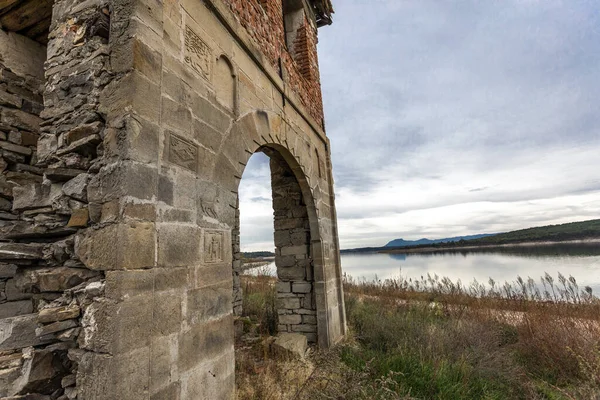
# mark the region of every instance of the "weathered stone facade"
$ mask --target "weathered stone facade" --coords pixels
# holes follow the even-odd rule
[[[0,397],[31,399],[229,399],[234,394],[233,314],[241,308],[238,187],[248,157],[260,150],[271,157],[280,332],[296,332],[325,348],[335,343],[346,333],[329,142],[325,135],[316,51],[317,27],[330,20],[331,7],[327,0],[64,0],[51,1],[15,0],[0,3],[0,334]]]

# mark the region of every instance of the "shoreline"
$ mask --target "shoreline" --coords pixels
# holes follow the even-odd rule
[[[375,253],[394,254],[417,253],[425,253],[442,252],[466,250],[475,250],[501,248],[528,247],[540,247],[567,244],[596,244],[600,245],[600,238],[593,238],[589,239],[585,239],[562,241],[537,241],[516,243],[481,245],[462,246],[450,247],[429,247],[417,248],[395,249],[386,250],[384,249],[374,250]]]

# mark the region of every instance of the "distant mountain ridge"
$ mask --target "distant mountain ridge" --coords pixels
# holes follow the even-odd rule
[[[405,240],[401,238],[393,240],[386,244],[384,247],[404,247],[426,245],[441,243],[455,242],[471,240],[484,238],[494,236],[498,234],[477,234],[475,235],[461,236],[439,239],[430,239],[424,238],[417,240]]]

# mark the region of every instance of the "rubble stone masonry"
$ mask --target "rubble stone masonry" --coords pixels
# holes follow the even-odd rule
[[[280,332],[299,332],[321,347],[333,346],[346,332],[329,141],[325,135],[316,48],[317,37],[313,0],[293,1],[300,13],[291,43],[286,43],[283,2],[276,0],[13,0],[0,3],[0,312],[0,398],[30,400],[86,400],[233,399],[234,391],[233,318],[242,308],[238,186],[250,155],[263,151],[271,160]]]

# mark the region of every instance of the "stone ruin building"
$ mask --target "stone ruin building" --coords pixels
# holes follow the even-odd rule
[[[114,400],[229,399],[235,395],[234,317],[241,312],[238,188],[246,163],[256,151],[270,156],[276,252],[279,332],[299,332],[324,349],[338,342],[346,332],[329,141],[325,135],[317,53],[317,28],[331,23],[332,6],[329,0],[0,0],[0,398],[37,400],[46,399]]]

